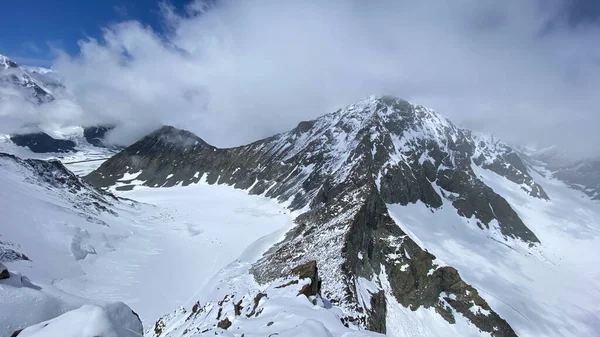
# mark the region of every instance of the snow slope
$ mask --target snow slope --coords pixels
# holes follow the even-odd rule
[[[118,337],[138,337],[143,330],[140,320],[131,309],[121,302],[108,303],[103,301],[91,304],[88,300],[65,293],[57,289],[53,286],[30,281],[27,277],[19,273],[10,273],[9,278],[0,280],[0,336],[11,336],[14,332],[24,329],[18,336],[66,336],[67,333],[79,337],[87,335],[93,336]]]
[[[541,244],[532,248],[517,240],[505,240],[472,226],[465,226],[470,220],[459,216],[454,209],[445,205],[434,211],[421,203],[405,205],[387,205],[394,220],[421,245],[444,262],[457,268],[465,280],[477,288],[486,300],[515,330],[519,336],[598,336],[600,329],[600,239],[600,203],[582,197],[582,193],[571,189],[563,183],[534,173],[534,179],[541,184],[550,196],[550,200],[531,198],[516,184],[490,171],[473,166],[477,175],[496,191],[507,199],[527,225],[538,235]]]
[[[291,223],[290,215],[280,206],[268,199],[248,195],[231,187],[200,185],[194,187],[157,190],[141,189],[126,194],[156,205],[143,204],[122,199],[110,201],[107,211],[98,211],[93,208],[79,208],[85,201],[85,190],[73,193],[61,187],[52,186],[39,179],[36,173],[18,161],[3,156],[0,160],[0,194],[3,201],[0,205],[0,240],[31,259],[4,262],[10,270],[23,273],[37,281],[52,285],[65,292],[93,300],[123,301],[139,313],[145,324],[151,324],[161,315],[185,303],[209,277],[239,256],[246,246],[261,237]]]

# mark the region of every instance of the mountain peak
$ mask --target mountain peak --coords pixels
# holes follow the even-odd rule
[[[43,84],[39,83],[21,66],[6,56],[0,54],[0,86],[9,87],[19,94],[16,96],[35,104],[40,104],[54,100],[53,96],[49,91],[45,89]]]
[[[0,55],[0,67],[5,68],[3,69],[14,68],[18,68],[19,66],[19,65],[8,57],[1,54]]]
[[[454,270],[433,264],[435,257],[419,248],[393,221],[388,212],[388,205],[424,204],[433,212],[441,210],[442,205],[453,208],[459,216],[465,218],[465,226],[475,226],[495,240],[518,240],[534,246],[539,240],[506,200],[485,183],[475,171],[475,167],[495,172],[518,185],[531,197],[547,199],[545,193],[529,174],[515,151],[497,141],[474,136],[471,132],[459,128],[432,110],[389,96],[373,96],[315,120],[302,122],[293,130],[235,148],[219,149],[205,143],[192,133],[168,126],[162,127],[105,162],[85,178],[97,186],[131,190],[137,184],[153,187],[184,186],[202,181],[211,184],[226,184],[253,194],[274,198],[301,214],[296,219],[298,226],[252,267],[252,273],[261,284],[275,280],[288,270],[290,258],[299,259],[298,263],[315,260],[323,273],[323,293],[346,310],[348,320],[378,331],[385,331],[385,322],[380,320],[385,310],[385,296],[393,296],[406,307],[439,306],[437,300],[442,293],[453,290],[435,282],[445,278],[453,284],[460,278]],[[378,283],[379,277],[389,279],[394,294],[370,291],[377,306],[364,306],[353,282],[355,275]],[[514,336],[513,332],[498,315],[482,318],[472,317],[471,321],[479,328],[503,332],[497,336]],[[408,290],[400,265],[422,263],[427,267],[414,269],[414,276],[420,280]],[[470,318],[467,303],[452,307]],[[463,296],[474,293],[466,288],[460,291],[466,302],[484,300]]]

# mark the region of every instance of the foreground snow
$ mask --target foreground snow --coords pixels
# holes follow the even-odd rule
[[[53,336],[71,336],[84,337],[88,336],[121,337],[139,336],[142,331],[141,321],[131,309],[121,302],[115,302],[111,303],[102,301],[92,303],[88,300],[62,292],[53,286],[30,281],[27,277],[19,273],[11,272],[8,278],[0,279],[0,336],[11,336],[14,332],[24,329],[18,336],[34,336],[38,337]]]
[[[76,310],[70,311],[54,319],[34,325],[25,329],[19,333],[18,337],[93,337],[97,336],[108,337],[138,337],[142,335],[142,326],[139,320],[125,304],[121,303],[114,303],[106,306],[90,305],[85,305]]]

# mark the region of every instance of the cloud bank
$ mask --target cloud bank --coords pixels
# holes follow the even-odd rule
[[[166,30],[159,33],[135,21],[127,21],[106,27],[101,38],[80,40],[81,53],[75,56],[61,55],[52,67],[61,74],[81,109],[81,117],[85,123],[116,123],[122,126],[112,134],[119,143],[131,142],[162,123],[189,129],[216,146],[235,146],[290,129],[300,121],[315,118],[373,94],[390,94],[433,108],[460,125],[493,134],[510,142],[544,145],[558,144],[580,154],[597,154],[600,96],[596,93],[600,85],[600,26],[589,23],[574,26],[565,16],[568,0],[447,1],[392,1],[336,0],[328,1],[224,0],[208,7],[199,1],[193,2],[181,13],[166,4],[161,5]]]

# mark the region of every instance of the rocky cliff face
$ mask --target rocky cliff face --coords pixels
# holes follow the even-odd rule
[[[193,184],[202,180],[212,184],[226,184],[285,202],[292,210],[303,210],[296,220],[297,226],[288,232],[285,239],[270,249],[251,269],[258,282],[267,283],[289,273],[292,266],[315,260],[323,280],[321,293],[346,311],[345,323],[386,332],[386,302],[392,296],[401,304],[414,310],[420,307],[432,307],[449,322],[453,323],[456,314],[463,315],[480,329],[496,336],[515,336],[510,326],[491,309],[472,287],[465,283],[455,269],[438,263],[433,255],[419,247],[388,215],[387,204],[425,203],[433,211],[445,204],[452,205],[460,215],[473,220],[481,230],[498,232],[507,240],[520,240],[533,244],[540,242],[505,199],[480,180],[472,170],[475,165],[491,170],[517,184],[533,198],[548,198],[542,187],[535,183],[517,154],[507,146],[491,139],[479,137],[457,127],[431,110],[391,97],[373,97],[315,120],[300,123],[295,129],[245,146],[227,149],[215,148],[191,133],[170,127],[163,127],[114,156],[85,178],[98,187],[131,188],[131,175],[147,186],[155,187]],[[366,292],[371,298],[360,296]],[[481,311],[470,310],[475,306]]]

